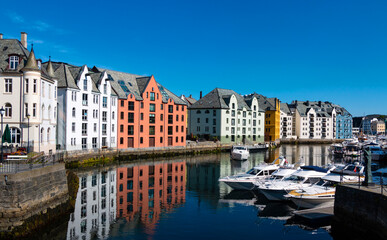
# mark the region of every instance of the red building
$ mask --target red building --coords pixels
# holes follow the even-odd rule
[[[178,146],[186,146],[186,122],[187,106],[186,102],[181,99],[158,83],[153,76],[146,77],[108,70],[106,70],[110,79],[112,88],[118,96],[117,137],[117,146],[119,149],[132,148],[155,147]],[[102,69],[93,69],[95,70],[102,71]]]
[[[117,168],[117,218],[126,218],[127,221],[133,221],[140,216],[140,221],[151,231],[159,219],[161,211],[170,210],[174,207],[185,202],[186,170],[186,166],[185,162],[178,162],[174,163],[163,163],[152,165],[147,165]]]

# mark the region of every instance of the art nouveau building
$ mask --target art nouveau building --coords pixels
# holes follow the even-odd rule
[[[28,151],[51,153],[55,152],[56,146],[57,104],[57,80],[48,67],[42,66],[41,61],[35,58],[35,54],[33,48],[30,52],[27,48],[27,33],[21,33],[21,41],[14,39],[3,39],[3,35],[0,33],[0,47],[2,50],[0,53],[0,105],[5,109],[4,118],[4,127],[8,123],[11,133],[11,141],[14,146],[30,147]]]
[[[60,148],[67,151],[96,149],[104,147],[116,148],[117,128],[116,124],[117,118],[117,96],[111,87],[109,77],[106,72],[92,72],[86,65],[79,67],[63,63],[52,63],[55,76],[58,80],[58,144]]]
[[[189,107],[189,123],[190,123],[188,128],[189,134],[206,138],[212,140],[216,139],[221,141],[223,143],[235,143],[250,142],[252,143],[263,142],[264,138],[264,113],[259,107],[257,97],[250,95],[243,97],[232,90],[216,88]]]
[[[88,172],[79,174],[79,186],[74,211],[71,215],[68,223],[67,238],[68,240],[79,239],[95,239],[98,235],[101,239],[105,239],[109,236],[110,226],[116,219],[116,209],[117,203],[116,198],[117,194],[116,189],[117,182],[116,181],[116,170],[109,170],[104,171]]]

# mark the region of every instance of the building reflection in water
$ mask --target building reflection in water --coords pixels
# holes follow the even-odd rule
[[[122,167],[117,168],[117,209],[116,207],[117,218],[125,218],[127,222],[131,222],[135,221],[141,223],[145,228],[146,234],[153,234],[155,226],[159,219],[162,211],[168,211],[185,202],[186,168],[185,160],[180,162],[158,163],[151,165],[146,165]]]
[[[70,216],[67,233],[67,239],[71,240],[74,239],[94,239],[97,237],[103,239],[109,235],[110,224],[115,221],[116,213],[116,169],[107,169],[109,170],[81,172],[77,174],[79,177],[79,185],[74,212]]]
[[[276,157],[281,156],[285,156],[287,160],[291,163],[297,163],[302,157],[306,165],[311,165],[322,166],[331,163],[332,158],[329,154],[329,149],[330,145],[326,144],[322,145],[294,145],[284,144],[279,148],[272,151],[271,155]]]

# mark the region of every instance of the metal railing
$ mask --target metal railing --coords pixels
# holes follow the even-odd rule
[[[45,155],[41,154],[36,157],[32,158],[14,158],[4,159],[0,164],[0,173],[14,173],[32,170],[33,169],[41,168],[46,166],[53,165],[57,163],[65,161],[64,160],[64,153],[55,153],[57,154]]]

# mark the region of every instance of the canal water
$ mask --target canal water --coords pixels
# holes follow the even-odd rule
[[[329,145],[311,145],[305,146],[283,145],[277,150],[252,153],[248,161],[240,162],[231,160],[228,153],[196,156],[170,160],[131,162],[105,168],[75,171],[79,179],[79,187],[74,210],[68,218],[66,239],[217,239],[313,239],[332,239],[329,230],[330,226],[308,226],[292,221],[291,214],[295,207],[287,203],[268,202],[261,194],[247,191],[234,191],[223,183],[219,183],[218,178],[246,171],[252,167],[264,162],[269,162],[281,155],[285,156],[289,162],[294,163],[303,158],[306,164],[315,165],[329,164],[332,160],[328,153]]]

